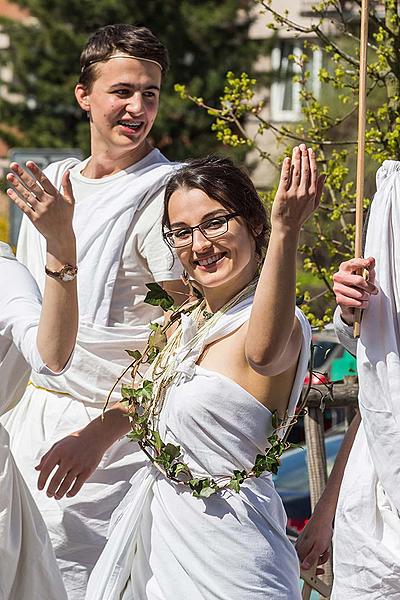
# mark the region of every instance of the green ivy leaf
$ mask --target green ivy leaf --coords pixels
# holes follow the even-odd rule
[[[159,306],[165,311],[170,310],[174,304],[174,300],[159,284],[155,283],[149,283],[145,285],[149,290],[144,300],[144,302],[154,306]]]
[[[133,351],[129,350],[125,350],[125,353],[126,351],[128,355],[136,360],[140,360],[142,357],[142,355],[139,350],[135,350]]]
[[[218,489],[217,485],[215,481],[209,478],[204,478],[200,479],[192,479],[187,483],[192,490],[192,496],[199,498],[207,498],[214,494]]]
[[[240,471],[238,470],[234,470],[233,475],[230,480],[228,487],[238,493],[239,493],[240,489],[240,486],[243,482],[245,480],[246,472],[245,470]]]
[[[155,430],[152,430],[151,433],[151,441],[154,445],[157,450],[160,451],[161,451],[164,445],[164,444],[161,439],[159,432]]]

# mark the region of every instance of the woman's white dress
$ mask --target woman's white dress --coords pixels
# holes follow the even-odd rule
[[[298,558],[285,533],[286,517],[282,502],[275,490],[270,472],[244,483],[239,494],[228,490],[205,499],[194,498],[188,489],[169,481],[149,463],[133,476],[131,489],[113,516],[110,538],[89,580],[86,600],[295,600],[300,598]],[[196,346],[186,358],[178,352],[176,363],[178,378],[169,389],[161,414],[159,427],[162,440],[181,445],[187,463],[195,477],[211,476],[216,479],[232,474],[235,469],[251,470],[257,454],[265,452],[267,438],[272,432],[272,413],[233,380],[195,364],[204,346],[236,329],[249,319],[252,297],[223,316],[200,346]],[[289,415],[293,413],[301,391],[309,357],[310,329],[305,318],[299,310],[297,315],[302,326],[303,344],[289,406]],[[184,344],[195,334],[194,324],[189,319],[184,326]]]
[[[9,447],[9,435],[0,423],[0,600],[66,600],[67,596],[64,588],[45,524],[15,463]],[[18,263],[7,245],[0,241],[0,283],[2,290],[0,301],[0,414],[6,410],[15,393],[20,393],[22,385],[26,384],[25,375],[28,367],[26,360],[38,371],[49,372],[41,359],[36,346],[36,336],[41,307],[41,296],[36,284],[25,267]]]

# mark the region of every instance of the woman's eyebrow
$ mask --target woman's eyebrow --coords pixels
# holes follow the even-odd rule
[[[221,216],[225,214],[230,214],[228,213],[227,213],[225,208],[220,208],[218,209],[205,214],[202,219],[201,223],[217,215]],[[181,222],[170,223],[170,228],[186,227],[190,227],[187,223]]]

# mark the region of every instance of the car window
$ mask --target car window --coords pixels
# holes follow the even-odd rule
[[[277,491],[287,491],[300,494],[299,495],[308,493],[309,483],[307,464],[307,452],[305,448],[299,448],[299,449],[288,451],[287,455],[283,455],[278,473],[274,478],[274,481]],[[325,439],[325,444],[327,459],[327,465],[328,477],[332,469],[335,459],[344,435],[336,435],[333,437]]]

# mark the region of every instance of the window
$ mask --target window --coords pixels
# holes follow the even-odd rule
[[[318,74],[322,64],[322,55],[321,50],[304,49],[304,44],[303,40],[279,40],[277,44],[273,49],[271,55],[271,66],[276,78],[271,87],[271,120],[281,122],[289,122],[301,120],[300,83],[292,81],[295,75],[301,75],[301,67],[297,62],[288,58],[292,55],[299,57],[304,53],[309,54],[309,61],[305,64],[305,69],[310,72],[309,84],[313,93],[318,97],[320,89],[320,83]]]

